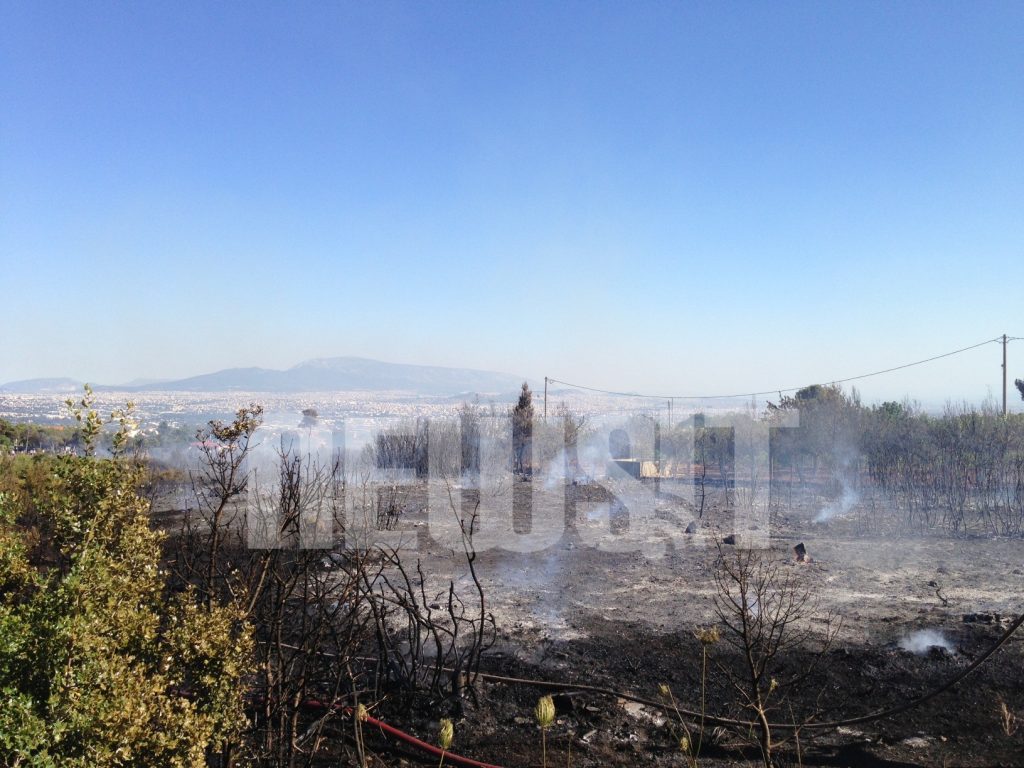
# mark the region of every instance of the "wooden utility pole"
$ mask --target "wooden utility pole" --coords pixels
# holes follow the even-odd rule
[[[547,418],[547,412],[548,390],[548,382],[549,380],[547,376],[545,376],[544,381],[544,421],[546,424]],[[1005,390],[1004,392],[1004,412],[1005,410]]]
[[[1002,339],[1003,350],[1002,369],[1003,374],[1002,379],[1002,410],[1004,418],[1007,414],[1007,378],[1008,374],[1007,363],[1007,349],[1008,339],[1007,334],[1003,334]]]
[[[656,499],[660,497],[660,482],[662,469],[661,450],[661,426],[658,420],[654,419],[654,462],[656,470],[654,485],[654,494]],[[643,462],[641,456],[641,478]]]

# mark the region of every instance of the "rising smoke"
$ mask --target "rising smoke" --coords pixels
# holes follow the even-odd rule
[[[860,494],[851,484],[848,477],[844,475],[839,478],[842,490],[839,497],[825,505],[814,518],[814,523],[824,523],[835,517],[845,515],[860,501]]]
[[[921,655],[926,653],[933,648],[940,648],[951,654],[955,652],[953,645],[942,633],[935,630],[927,629],[914,632],[902,638],[899,642],[899,647],[915,654]]]

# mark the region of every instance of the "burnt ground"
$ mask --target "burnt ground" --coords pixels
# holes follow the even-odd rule
[[[1014,766],[1022,764],[1020,737],[1007,738],[998,726],[996,695],[1020,705],[1020,648],[980,671],[964,687],[899,717],[828,732],[802,733],[801,758],[804,765],[837,766]],[[642,625],[594,623],[587,639],[553,643],[543,661],[533,664],[511,659],[492,659],[487,668],[518,676],[596,684],[656,698],[659,683],[668,682],[681,702],[694,707],[699,700],[699,652],[688,632],[657,634]],[[549,759],[553,765],[567,764],[571,744],[573,766],[649,765],[671,766],[688,764],[677,748],[680,730],[670,717],[654,709],[591,693],[566,696],[561,714],[548,736]],[[995,638],[995,631],[971,631],[954,656],[937,652],[920,657],[890,648],[838,648],[827,655],[813,681],[815,694],[821,692],[826,717],[843,718],[898,704],[945,679]],[[481,707],[469,707],[457,727],[461,752],[507,766],[537,766],[538,738],[530,713],[540,689],[485,683],[480,688]],[[708,726],[699,764],[715,766],[759,764],[758,753],[745,733],[711,734]],[[733,711],[728,693],[712,682],[707,711],[718,713]],[[791,742],[779,754],[782,764],[799,764],[795,745]],[[432,734],[431,722],[421,721],[422,734]],[[1006,674],[1011,659],[1015,671]]]
[[[802,508],[774,512],[766,557],[810,589],[817,600],[811,625],[831,610],[843,620],[838,636],[806,682],[787,689],[787,702],[773,717],[780,721],[813,713],[818,721],[842,720],[897,706],[945,682],[993,644],[1024,605],[1024,544],[1018,540],[952,537],[944,533],[906,535],[873,533],[855,511],[824,525],[811,523],[817,506],[811,501]],[[677,538],[662,557],[646,557],[643,552],[607,552],[583,543],[572,525],[556,544],[537,553],[516,554],[496,549],[480,553],[476,564],[498,627],[498,640],[483,658],[483,671],[515,677],[594,685],[657,701],[659,684],[669,684],[681,708],[700,709],[701,647],[693,632],[715,623],[713,575],[722,535],[731,529],[731,516],[712,504],[693,534]],[[845,728],[807,729],[778,749],[779,764],[818,766],[1024,766],[1024,728],[1008,737],[1000,723],[1000,700],[1024,719],[1024,629],[960,685],[903,714]],[[547,736],[549,766],[688,765],[678,746],[681,727],[672,713],[594,692],[571,692],[558,698],[559,716]],[[456,714],[456,752],[510,768],[541,765],[539,734],[531,714],[536,701],[546,690],[529,685],[481,681],[460,713],[444,702],[428,703],[411,716],[388,718],[432,742],[440,716]],[[741,729],[713,732],[705,727],[699,766],[758,765],[760,757],[751,734]],[[747,719],[721,668],[735,668],[735,654],[721,641],[712,646],[706,685],[707,713]],[[429,543],[417,554],[440,589],[452,577],[461,591],[470,589],[459,556]],[[778,672],[780,680],[807,667],[818,654],[813,643],[786,655]],[[920,630],[933,630],[948,646],[908,650],[899,644]],[[416,764],[370,736],[385,764]],[[792,546],[803,541],[814,560],[810,565],[793,562]],[[584,515],[570,503],[568,522],[584,523]],[[671,493],[664,493],[658,508],[673,506]],[[410,515],[411,530],[424,523]],[[700,730],[688,723],[694,742]]]
[[[662,484],[657,514],[676,526],[669,546],[613,546],[624,529],[613,508],[610,521],[583,503],[609,500],[610,492],[593,486],[570,486],[567,503],[533,494],[534,513],[566,520],[557,542],[536,552],[515,553],[499,547],[478,552],[476,564],[487,604],[497,623],[497,640],[482,658],[482,672],[570,685],[558,699],[558,718],[546,735],[549,766],[691,766],[678,747],[681,725],[671,711],[589,691],[571,690],[572,683],[598,686],[650,700],[659,700],[659,685],[668,684],[681,708],[701,709],[701,646],[693,633],[716,624],[714,576],[723,537],[733,529],[733,516],[723,495],[709,500],[693,534],[680,534],[694,512],[677,488]],[[808,625],[818,633],[809,645],[785,654],[776,673],[781,681],[807,668],[816,656],[825,613],[833,612],[842,620],[837,637],[803,684],[785,688],[785,704],[772,715],[779,722],[812,715],[819,721],[843,720],[898,706],[944,683],[990,647],[1024,607],[1024,541],[976,536],[953,537],[944,531],[904,533],[882,518],[877,503],[822,524],[812,522],[825,501],[813,498],[773,510],[764,557],[815,596]],[[776,749],[777,764],[833,767],[1024,766],[1024,726],[1007,736],[1000,719],[1000,701],[1024,721],[1024,633],[1023,629],[957,687],[904,713],[848,727],[805,730]],[[379,702],[373,714],[431,743],[435,742],[440,717],[454,716],[457,753],[507,768],[541,765],[540,735],[531,715],[538,697],[551,691],[537,686],[480,680],[461,705],[423,698],[411,713],[391,709],[388,701]],[[403,555],[403,562],[422,560],[428,591],[441,595],[451,580],[468,603],[474,597],[463,554],[428,538],[425,488],[407,493],[398,526],[415,546]],[[703,729],[687,720],[692,740],[701,742],[698,766],[759,766],[756,738],[748,729]],[[722,668],[735,669],[738,659],[723,640],[711,646],[706,685],[706,713],[747,720]],[[375,765],[437,765],[428,757],[404,750],[367,727],[365,736]],[[529,532],[530,482],[515,486],[515,533]],[[901,642],[924,630],[935,632],[946,647],[901,648]],[[796,564],[791,547],[803,541],[814,562]],[[174,529],[173,513],[160,524]]]

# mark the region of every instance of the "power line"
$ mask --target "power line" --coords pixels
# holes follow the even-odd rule
[[[803,389],[808,385],[795,387],[779,388],[761,391],[725,395],[721,394],[709,395],[658,395],[633,392],[614,391],[576,384],[548,377],[547,381],[582,390],[614,396],[633,397],[648,399],[673,399],[688,400],[733,399],[754,397],[793,392]],[[873,372],[828,381],[829,384],[841,384],[898,371],[956,355],[981,347],[990,343],[1002,342],[1004,337],[1001,336],[958,349],[924,359]],[[1019,340],[1023,337],[1008,337],[1008,340]]]

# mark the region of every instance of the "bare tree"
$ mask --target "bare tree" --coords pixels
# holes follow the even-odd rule
[[[839,630],[839,623],[833,613],[824,614],[823,630],[813,630],[809,621],[816,612],[816,606],[809,587],[801,583],[794,570],[780,571],[778,564],[759,551],[741,548],[727,552],[720,548],[715,576],[717,591],[715,602],[716,613],[724,628],[723,639],[738,653],[739,659],[734,665],[719,659],[719,668],[736,694],[739,704],[752,715],[759,727],[759,744],[764,765],[769,768],[775,764],[773,754],[774,746],[769,714],[789,706],[789,694],[809,677],[830,646]],[[812,656],[792,669],[787,655],[804,650],[816,645]],[[807,713],[805,723],[814,713]]]
[[[345,707],[357,706],[364,672],[360,659],[370,650],[372,615],[362,599],[363,574],[374,565],[374,554],[352,548],[341,553],[331,551],[344,523],[339,495],[345,492],[339,464],[283,447],[277,454],[277,467],[262,488],[250,466],[254,436],[260,425],[261,408],[253,406],[241,410],[231,424],[214,421],[198,435],[200,462],[192,477],[193,504],[186,509],[169,564],[181,588],[193,588],[209,602],[241,605],[245,624],[254,641],[250,695],[252,719],[247,748],[259,765],[279,766],[309,765],[315,758],[336,755],[343,744],[335,725]],[[237,744],[226,746],[217,763],[230,767],[239,751]],[[253,540],[253,524],[266,528]]]
[[[449,485],[450,508],[456,520],[469,584],[469,598],[457,587],[455,577],[433,587],[418,557],[411,566],[398,549],[381,549],[382,559],[379,569],[363,573],[363,587],[374,622],[377,647],[377,675],[374,689],[377,697],[396,692],[404,708],[411,706],[413,697],[421,690],[450,702],[456,714],[461,714],[465,694],[473,695],[482,655],[496,640],[496,627],[476,566],[477,553],[473,543],[479,501],[468,514],[463,515]]]

